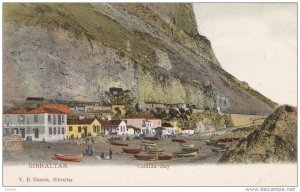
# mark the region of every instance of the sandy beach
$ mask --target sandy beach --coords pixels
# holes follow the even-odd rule
[[[87,147],[88,143],[82,143],[75,140],[73,141],[69,141],[50,143],[35,143],[33,142],[29,143],[23,142],[23,150],[19,151],[3,151],[3,160],[4,164],[17,164],[40,163],[57,163],[61,162],[52,159],[54,152],[69,155],[79,154],[84,153]],[[94,144],[94,156],[84,156],[81,162],[78,163],[74,162],[68,162],[68,164],[85,165],[93,165],[97,164],[102,165],[115,165],[113,164],[123,165],[136,164],[140,162],[148,162],[144,161],[134,160],[132,154],[127,154],[122,151],[122,146],[118,146],[112,145],[107,141],[107,137],[96,137]],[[170,160],[165,160],[155,161],[156,164],[161,162],[175,165],[176,164],[216,164],[221,156],[221,153],[212,152],[213,146],[209,146],[203,141],[205,138],[195,135],[193,136],[177,136],[176,139],[184,139],[187,144],[194,144],[194,148],[199,149],[197,157],[174,157]],[[181,151],[181,147],[179,143],[175,142],[172,142],[172,138],[163,138],[155,142],[158,144],[153,148],[157,148],[165,150],[165,153],[170,154]],[[142,140],[128,140],[128,148],[141,148],[141,144]],[[110,148],[113,152],[111,160],[103,160],[98,158],[102,152],[103,153],[108,156]]]

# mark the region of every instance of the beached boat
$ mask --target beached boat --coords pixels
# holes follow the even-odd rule
[[[158,160],[171,160],[173,156],[171,155],[159,155],[158,158]]]
[[[185,143],[186,141],[179,139],[172,139],[172,142]]]
[[[181,144],[181,147],[186,147],[193,148],[194,146],[194,144]]]
[[[122,146],[128,146],[128,143],[114,142],[110,142],[111,145]]]
[[[182,149],[189,149],[194,147],[194,144],[180,144]]]
[[[184,152],[199,152],[199,149],[195,148],[186,148],[182,149]]]
[[[147,152],[150,153],[162,153],[166,150],[160,149],[151,149]]]
[[[137,160],[148,161],[155,161],[156,160],[156,156],[154,155],[148,155],[145,154],[141,155],[134,155],[133,159]]]
[[[180,157],[188,157],[197,156],[198,155],[197,152],[188,152],[182,151],[184,152],[177,152],[173,153],[175,155],[173,156]]]
[[[131,154],[137,154],[142,152],[142,149],[136,149],[122,148],[123,152]]]
[[[158,144],[154,142],[142,141],[142,144],[146,146],[155,146]]]
[[[145,137],[142,139],[149,140],[159,140],[159,138],[157,137]]]
[[[78,155],[65,155],[57,153],[52,154],[54,155],[52,159],[56,160],[69,161],[80,162],[82,160],[83,156],[82,154]]]

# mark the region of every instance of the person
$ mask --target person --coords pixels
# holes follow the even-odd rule
[[[109,156],[111,160],[112,158],[112,150],[110,148],[109,152]]]
[[[92,144],[88,144],[86,151],[86,155],[91,156],[94,154],[93,144],[92,146]]]
[[[104,153],[102,152],[100,156],[103,160],[104,158]]]

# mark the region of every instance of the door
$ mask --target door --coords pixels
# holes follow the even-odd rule
[[[87,134],[87,127],[85,127],[83,128],[84,132],[84,135],[86,138]]]
[[[39,131],[40,130],[36,129],[35,128],[34,133],[35,138],[39,138]]]
[[[20,129],[21,133],[21,137],[24,138],[25,138],[25,128],[22,128]]]

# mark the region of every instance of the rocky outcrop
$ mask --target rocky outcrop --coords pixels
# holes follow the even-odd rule
[[[118,87],[132,92],[137,102],[184,103],[193,104],[200,108],[215,108],[220,107],[222,111],[249,114],[268,114],[272,112],[276,104],[251,88],[246,84],[242,83],[222,69],[214,54],[209,40],[205,37],[198,34],[194,15],[191,4],[108,4],[104,3],[82,4],[39,4],[5,3],[3,7],[4,14],[3,35],[3,86],[4,104],[12,103],[16,101],[24,101],[27,96],[39,96],[50,99],[86,101],[107,101],[107,93],[110,87]]]
[[[220,162],[231,163],[264,163],[287,162],[297,162],[297,108],[285,105],[280,107],[264,121],[261,129],[255,131],[249,135],[245,140],[237,142],[229,148],[220,160]]]

